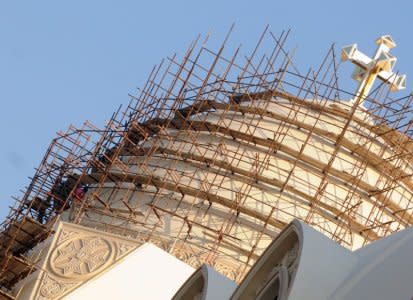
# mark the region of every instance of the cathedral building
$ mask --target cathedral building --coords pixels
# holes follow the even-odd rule
[[[409,283],[413,278],[410,255],[413,244],[411,226],[413,209],[411,96],[397,96],[405,86],[405,76],[394,72],[396,58],[389,53],[396,44],[388,34],[376,40],[377,50],[371,58],[358,49],[356,44],[342,48],[340,56],[332,45],[319,68],[301,74],[287,49],[288,31],[276,36],[267,28],[250,54],[241,56],[241,49],[228,46],[230,34],[218,50],[207,49],[207,43],[198,39],[190,44],[182,58],[169,57],[156,66],[138,95],[132,96],[128,106],[115,112],[104,129],[87,122],[80,128],[71,127],[52,141],[29,186],[3,223],[0,231],[1,249],[0,295],[6,299],[279,299],[410,299],[413,295]],[[340,64],[346,61],[355,64],[354,78],[359,84],[354,93],[341,88]]]

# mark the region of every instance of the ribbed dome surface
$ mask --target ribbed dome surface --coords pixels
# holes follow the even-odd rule
[[[112,226],[139,232],[138,237],[153,242],[195,266],[207,261],[230,278],[237,278],[251,265],[280,231],[295,218],[303,220],[327,235],[350,248],[357,248],[388,233],[405,227],[410,221],[410,215],[399,214],[409,203],[412,193],[412,181],[403,177],[413,171],[407,158],[394,159],[399,150],[393,141],[401,136],[376,127],[372,116],[363,108],[353,107],[351,102],[322,102],[298,99],[287,95],[267,92],[247,97],[238,96],[231,104],[205,100],[171,113],[171,118],[156,118],[143,123],[133,123],[128,134],[128,142],[119,153],[119,158],[110,168],[100,196],[113,210],[120,209],[115,217],[89,212],[83,218],[83,223],[90,225],[104,223]],[[124,210],[125,203],[135,208],[135,223],[121,221],[123,213],[127,219],[128,212]],[[95,173],[95,178],[101,178],[105,174]],[[131,192],[130,184],[139,187]],[[113,188],[115,184],[124,188]],[[393,180],[397,175],[401,180]]]

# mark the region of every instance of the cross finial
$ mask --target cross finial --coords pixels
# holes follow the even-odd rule
[[[372,59],[357,49],[357,44],[353,44],[345,47],[342,50],[341,57],[342,61],[349,60],[356,65],[356,67],[352,77],[360,83],[355,94],[356,95],[354,99],[356,101],[361,105],[369,93],[373,85],[375,79],[378,78],[391,86],[391,91],[397,91],[406,88],[406,75],[397,75],[392,70],[397,60],[397,58],[390,54],[390,49],[394,48],[396,44],[390,35],[384,35],[377,39],[376,43],[378,46],[375,54]]]

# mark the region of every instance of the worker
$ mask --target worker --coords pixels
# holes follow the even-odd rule
[[[46,222],[45,216],[46,210],[49,206],[48,202],[42,198],[38,196],[35,196],[32,201],[30,201],[26,202],[26,206],[28,206],[37,216],[37,220],[40,224],[44,224],[45,220]]]
[[[74,201],[78,202],[82,202],[83,199],[88,190],[88,186],[84,185],[86,186],[78,186],[75,190],[73,194]]]
[[[112,149],[107,149],[104,154],[100,154],[97,158],[97,160],[95,163],[94,170],[93,168],[92,172],[96,172],[100,171],[110,165],[111,161],[114,157],[114,156],[116,149],[117,148],[110,148]]]
[[[50,199],[54,201],[52,202],[53,206],[53,210],[61,212],[64,209],[70,208],[70,204],[68,200],[68,197],[70,193],[75,187],[79,177],[79,175],[75,174],[70,174],[66,180],[57,183],[52,189],[50,193]]]

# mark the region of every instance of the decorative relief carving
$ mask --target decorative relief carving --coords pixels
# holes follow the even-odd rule
[[[71,278],[84,279],[93,275],[98,272],[107,265],[111,258],[113,251],[111,244],[106,240],[102,238],[94,236],[84,236],[71,239],[59,245],[52,253],[50,259],[50,268],[57,276],[65,278]]]
[[[207,261],[202,259],[205,257],[206,260],[206,255],[192,255],[192,256],[188,258],[185,262],[192,266],[193,267],[197,269],[198,268],[205,262]]]
[[[132,250],[136,248],[136,246],[124,244],[122,243],[117,243],[117,253],[116,257],[117,259],[132,251]]]
[[[223,257],[221,256],[217,257],[212,253],[208,251],[202,251],[201,249],[179,243],[175,247],[171,252],[171,254],[195,268],[199,267],[203,264],[208,264],[214,267],[216,271],[233,280],[235,280],[239,274],[240,270],[239,265],[237,261],[225,256]]]
[[[180,260],[185,262],[188,261],[193,254],[192,251],[187,251],[189,250],[182,248],[184,247],[180,247],[178,248],[174,248],[170,253],[174,256]]]
[[[298,265],[298,257],[299,245],[297,241],[283,256],[280,261],[278,261],[268,273],[264,276],[262,281],[256,284],[256,295],[260,294],[265,288],[274,278],[278,277],[281,283],[282,282],[286,281],[287,288],[291,287],[290,286]],[[285,277],[281,276],[284,269],[286,273]]]
[[[139,241],[133,241],[121,236],[117,236],[106,232],[101,232],[88,228],[77,225],[62,222],[57,231],[54,240],[51,244],[47,258],[42,268],[44,271],[41,278],[40,284],[36,289],[36,295],[35,299],[49,300],[54,299],[60,299],[72,290],[79,286],[99,273],[104,272],[107,268],[132,251],[140,244]]]
[[[74,236],[79,234],[79,233],[74,231],[62,230],[59,237],[59,242],[62,242],[66,240],[74,237]]]
[[[150,240],[150,244],[151,243],[157,246],[163,250],[168,252],[168,251],[170,244],[168,241],[160,240]]]
[[[39,299],[41,300],[46,299],[55,299],[60,295],[70,288],[76,284],[72,283],[61,283],[52,278],[46,274],[43,279],[43,283],[40,289],[40,295]]]
[[[222,274],[228,278],[232,280],[235,280],[237,276],[237,274],[238,266],[231,262],[231,261],[224,259],[217,259],[214,264],[213,266],[215,269],[217,271]]]
[[[180,242],[178,242],[175,246],[170,252],[170,254],[171,254],[180,260],[190,265],[195,268],[197,268],[203,264],[205,262],[208,255],[207,253],[203,253],[199,250],[201,249],[194,248],[191,246],[186,245]]]

